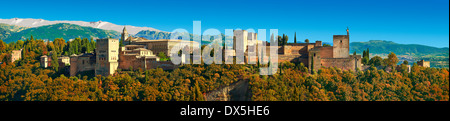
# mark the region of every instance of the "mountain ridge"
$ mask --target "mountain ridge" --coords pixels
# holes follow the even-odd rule
[[[449,54],[449,48],[447,47],[440,48],[431,46],[416,44],[402,44],[396,43],[392,41],[380,40],[370,40],[366,42],[351,42],[350,45],[350,52],[355,52],[360,53],[366,49],[369,48],[369,52],[375,54],[386,54],[392,52],[396,53],[398,55],[410,55],[421,56],[425,55],[442,56],[448,56]]]
[[[112,30],[105,30],[96,28],[80,26],[79,25],[64,23],[59,23],[57,24],[49,25],[31,28],[26,29],[18,32],[11,32],[10,30],[9,36],[6,36],[5,42],[10,42],[20,40],[24,40],[29,37],[32,36],[35,38],[40,39],[47,39],[51,41],[57,38],[62,38],[69,42],[70,39],[81,38],[104,38],[108,37],[117,38],[119,37],[120,33]],[[1,38],[5,38],[5,36],[1,36],[0,36]],[[1,35],[3,34],[1,32],[0,35]],[[6,29],[5,32],[7,31]]]
[[[2,23],[10,25],[14,25],[23,27],[27,27],[31,28],[43,26],[56,24],[61,23],[66,23],[73,24],[81,26],[90,27],[107,30],[113,30],[118,32],[122,32],[124,26],[126,26],[127,30],[129,33],[134,35],[143,30],[160,31],[160,30],[154,28],[148,27],[140,27],[125,25],[117,25],[109,22],[101,21],[91,22],[79,21],[75,21],[61,20],[51,21],[42,19],[24,18],[26,19],[20,18],[13,18],[9,19],[0,19],[0,23]]]

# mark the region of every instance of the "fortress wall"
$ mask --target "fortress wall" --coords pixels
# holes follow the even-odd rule
[[[70,76],[77,76],[75,75],[79,72],[95,70],[95,65],[96,63],[94,59],[91,59],[91,57],[79,57],[75,56],[70,58],[71,63],[70,68]]]
[[[78,60],[78,72],[85,71],[94,70],[95,68],[95,64],[96,62],[89,57],[79,57]],[[83,63],[84,60],[84,65]]]
[[[355,59],[353,58],[321,58],[321,59],[320,63],[322,67],[334,67],[339,68],[343,70],[355,70],[355,64],[358,64],[356,63],[355,63]]]
[[[307,60],[307,58],[303,58],[302,56],[298,55],[280,55],[278,56],[278,60],[279,64],[281,62],[301,62],[302,59]],[[305,65],[307,62],[304,62]]]
[[[284,49],[284,55],[293,55],[306,54],[308,53],[307,48],[309,46],[296,46],[286,45]]]
[[[279,55],[283,54],[284,49],[283,48],[282,46],[276,46],[271,48],[276,49]],[[270,47],[272,46],[264,46],[266,47],[265,54],[267,56],[271,55],[270,54]],[[258,55],[262,52],[258,50],[258,54],[256,55]]]
[[[136,59],[136,56],[130,55],[132,56],[128,56],[122,55],[120,56],[119,67],[117,68],[124,70],[129,70],[131,66],[134,69],[142,68],[143,64],[139,63],[141,62]]]
[[[320,48],[320,53],[318,54],[320,54],[322,58],[333,58],[333,47],[320,47],[319,50]]]

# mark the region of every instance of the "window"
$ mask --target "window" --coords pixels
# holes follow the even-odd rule
[[[342,43],[342,40],[340,40],[340,43]]]

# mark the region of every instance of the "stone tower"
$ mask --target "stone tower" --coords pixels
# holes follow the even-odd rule
[[[347,35],[333,35],[333,58],[348,58],[349,56],[349,30],[347,27]]]
[[[95,75],[99,75],[106,76],[113,74],[114,74],[118,66],[118,62],[119,56],[118,57],[119,51],[119,40],[110,38],[107,38],[103,39],[97,39],[96,50],[96,58]]]
[[[22,59],[22,49],[18,50],[12,50],[11,53],[11,63],[13,63],[15,61],[20,59],[21,57]]]
[[[121,40],[122,40],[124,45],[127,44],[128,44],[130,43],[125,41],[128,39],[129,35],[127,31],[125,25],[123,31],[121,35]]]
[[[70,64],[71,62],[70,69],[70,76],[76,76],[76,75],[78,71],[77,72],[78,68],[77,62],[78,60],[78,56],[74,54],[70,56]]]

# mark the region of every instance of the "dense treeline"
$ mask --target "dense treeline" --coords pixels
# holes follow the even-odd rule
[[[40,67],[39,57],[50,52],[66,55],[92,51],[95,44],[93,40],[83,39],[76,39],[67,43],[61,39],[56,39],[52,42],[46,44],[41,40],[36,40],[31,37],[29,40],[6,44],[0,41],[1,54],[0,59],[3,62],[0,66],[0,100],[5,101],[200,101],[205,100],[204,95],[209,92],[221,87],[226,86],[241,80],[248,80],[252,99],[256,101],[376,101],[381,100],[398,101],[422,101],[449,100],[449,69],[425,68],[413,64],[410,74],[403,68],[387,73],[379,66],[393,68],[398,61],[394,53],[390,54],[389,58],[383,59],[376,56],[369,60],[370,69],[363,71],[345,71],[333,68],[323,68],[312,74],[307,73],[308,69],[302,64],[286,63],[281,63],[276,75],[266,76],[259,75],[258,67],[266,67],[267,65],[208,65],[201,64],[197,65],[184,65],[172,71],[164,71],[160,69],[125,71],[118,71],[115,75],[106,77],[81,75],[72,78],[62,74],[55,69]],[[13,63],[8,62],[9,51],[23,48],[23,58]]]
[[[296,67],[283,69],[281,74],[271,76],[263,76],[255,75],[251,77],[250,85],[253,95],[252,100],[257,101],[440,101],[449,101],[449,69],[426,68],[415,65],[411,68],[411,73],[393,71],[395,72],[388,73],[373,67],[366,71],[353,72],[351,71],[344,71],[334,68],[321,68],[316,74],[310,75]]]
[[[204,93],[211,91],[220,87],[226,86],[239,80],[239,75],[245,75],[241,65],[185,65],[171,72],[160,69],[155,69],[144,71],[140,70],[123,72],[119,72],[113,76],[104,77],[98,76],[91,78],[84,76],[80,78],[76,77],[67,77],[63,75],[56,77],[51,76],[57,74],[54,70],[41,68],[38,63],[35,64],[27,64],[22,66],[8,65],[2,64],[0,68],[0,100],[7,101],[99,101],[200,101],[204,100]]]

